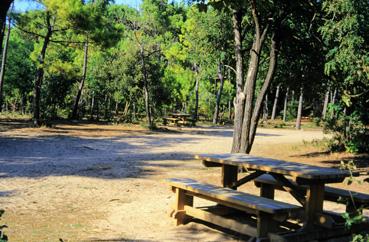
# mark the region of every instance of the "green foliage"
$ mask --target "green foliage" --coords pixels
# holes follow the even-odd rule
[[[362,223],[366,221],[366,219],[363,215],[363,208],[361,207],[356,207],[354,203],[355,211],[350,213],[346,212],[342,214],[342,216],[345,220],[345,225],[349,230],[353,225]],[[340,168],[346,170],[350,171],[350,176],[348,180],[347,179],[348,185],[350,185],[354,182],[362,183],[361,181],[357,180],[357,178],[353,176],[353,172],[355,172],[357,168],[354,162],[352,160],[347,162],[341,161],[341,163]],[[369,238],[369,233],[368,235],[367,231],[362,231],[362,233],[358,234],[353,234],[352,241],[353,242],[367,242]],[[354,200],[352,197],[350,202],[353,202]],[[364,182],[368,182],[365,179]]]
[[[347,151],[352,153],[365,152],[369,152],[369,131],[362,121],[362,115],[356,111],[355,111],[350,114],[346,114],[343,109],[341,105],[338,104],[334,105],[330,105],[329,110],[329,118],[327,118],[324,125],[324,129],[328,132],[333,132],[333,137],[329,148],[333,151]]]
[[[150,95],[150,104],[155,119],[173,111],[193,112],[195,103],[195,82],[197,77],[200,81],[199,108],[200,113],[209,117],[213,115],[219,82],[217,75],[217,68],[220,62],[227,67],[224,72],[225,81],[220,107],[221,116],[229,112],[227,103],[232,102],[235,94],[234,72],[230,69],[235,67],[231,9],[241,9],[244,14],[242,24],[244,55],[249,51],[254,37],[251,13],[246,1],[216,0],[207,5],[202,1],[195,6],[156,0],[144,0],[139,10],[125,5],[118,5],[106,0],[86,1],[62,0],[42,0],[44,8],[14,15],[16,28],[12,32],[4,88],[6,107],[10,110],[31,112],[32,108],[33,81],[35,76],[43,36],[46,32],[45,17],[51,15],[54,32],[46,53],[41,99],[43,118],[68,117],[82,77],[83,43],[89,41],[89,50],[87,76],[79,107],[80,118],[103,118],[126,122],[130,122],[143,117],[145,113],[143,66],[147,71],[147,82]],[[365,111],[368,107],[368,25],[364,23],[369,14],[367,3],[357,0],[337,0],[333,1],[314,1],[308,6],[305,1],[284,2],[272,1],[257,2],[262,26],[266,24],[264,13],[271,12],[277,16],[280,12],[270,11],[276,8],[290,11],[279,28],[278,64],[272,88],[281,83],[284,91],[286,86],[298,93],[300,86],[304,87],[304,101],[308,106],[303,115],[320,114],[320,106],[316,104],[329,86],[338,87],[340,100],[346,105],[348,119],[337,113],[329,124],[335,133],[343,132],[342,124],[360,121],[363,126],[367,125],[369,118]],[[338,149],[346,149],[353,152],[365,150],[361,136],[360,125],[351,125],[350,134],[341,134],[336,137],[350,137],[342,144],[333,146]],[[255,89],[258,94],[268,69],[268,61],[261,61]],[[287,111],[287,120],[295,120],[298,102],[290,102]],[[261,53],[261,59],[268,60],[268,37]],[[141,60],[141,48],[144,53],[144,65]],[[351,116],[358,112],[358,121]],[[284,104],[280,101],[278,111]],[[249,61],[245,57],[244,66]]]
[[[369,45],[366,43],[369,38],[369,27],[367,23],[369,16],[369,5],[368,1],[350,0],[323,1],[323,10],[326,17],[320,29],[320,31],[327,47],[325,72],[339,88],[341,95],[342,105],[331,107],[331,111],[336,114],[327,123],[328,128],[335,132],[334,141],[332,145],[332,149],[346,150],[352,152],[367,152],[369,149],[367,124],[368,120],[367,111],[368,107],[369,67]],[[343,109],[346,109],[347,116],[343,113]]]

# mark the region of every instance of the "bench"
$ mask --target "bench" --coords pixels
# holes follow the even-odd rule
[[[240,233],[259,238],[264,238],[271,232],[277,232],[281,229],[276,221],[283,222],[292,215],[299,212],[302,208],[298,206],[261,197],[245,193],[228,188],[220,187],[208,184],[201,183],[191,179],[179,178],[173,178],[168,181],[176,197],[174,209],[171,215],[176,219],[176,225],[185,224],[190,218],[196,218]],[[248,215],[256,217],[256,222],[254,218],[252,223],[241,222],[237,220],[223,216],[218,215],[214,208],[218,207],[234,209],[239,213],[246,212]],[[193,205],[193,197],[205,199],[216,203],[219,205],[203,208],[195,208]]]
[[[173,124],[177,126],[178,124],[179,119],[178,118],[168,117],[163,117],[163,123],[164,125]]]
[[[351,213],[356,211],[356,208],[368,208],[369,204],[369,195],[367,194],[352,191],[343,189],[325,186],[324,200],[335,202],[343,204],[346,204],[346,211]],[[255,179],[255,185],[261,188],[261,196],[266,197],[272,199],[274,198],[274,189],[285,191],[285,188],[279,183],[271,175],[265,174]],[[302,193],[306,194],[306,187],[302,186],[296,186]],[[293,180],[289,182],[294,183]]]

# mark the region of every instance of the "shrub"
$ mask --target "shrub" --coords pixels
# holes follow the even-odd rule
[[[339,105],[331,105],[329,108],[328,118],[325,120],[324,127],[324,131],[334,133],[331,141],[329,147],[331,151],[346,151],[352,153],[356,153],[369,152],[369,131],[362,121],[360,112],[355,111],[347,115],[343,108]]]

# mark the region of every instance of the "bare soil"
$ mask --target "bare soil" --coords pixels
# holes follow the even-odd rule
[[[223,127],[172,128],[164,132],[152,132],[133,125],[63,124],[56,125],[51,128],[30,128],[20,122],[6,126],[0,124],[0,205],[6,212],[0,223],[6,223],[9,228],[5,230],[11,241],[112,241],[134,240],[151,241],[186,241],[190,240],[209,241],[237,240],[237,237],[213,229],[201,224],[193,223],[183,226],[175,227],[172,219],[168,215],[173,198],[173,194],[164,180],[170,177],[188,177],[216,184],[220,183],[220,172],[218,168],[204,168],[199,161],[193,159],[193,154],[229,152],[232,140],[232,128]],[[309,142],[325,137],[320,130],[300,131],[282,129],[259,129],[252,154],[331,167],[339,166],[340,161],[355,158],[347,154],[328,153]],[[368,184],[354,184],[349,188],[359,191],[368,192]],[[277,194],[277,198],[289,202],[294,202],[290,196],[282,192]],[[258,190],[250,183],[241,189],[257,194]],[[328,203],[327,207],[336,211],[345,211],[342,206]],[[367,167],[364,161],[363,170]],[[339,183],[340,188],[346,186]]]

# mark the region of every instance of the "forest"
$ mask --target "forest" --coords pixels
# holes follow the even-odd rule
[[[302,117],[307,117],[334,133],[334,139],[331,144],[331,149],[358,152],[368,151],[369,63],[369,24],[369,2],[360,0],[308,1],[275,0],[271,1],[236,1],[226,0],[178,2],[169,2],[165,0],[144,0],[138,9],[108,0],[77,1],[73,0],[34,0],[40,7],[33,10],[18,12],[13,9],[11,0],[1,2],[1,47],[2,56],[0,80],[0,112],[25,115],[32,119],[35,126],[47,124],[49,120],[88,120],[124,123],[145,122],[146,127],[155,128],[169,112],[191,113],[194,120],[205,120],[217,124],[234,124],[232,152],[250,153],[258,123],[268,120],[280,119],[284,122],[296,121],[296,129],[300,128]]]

